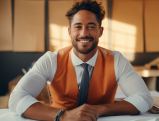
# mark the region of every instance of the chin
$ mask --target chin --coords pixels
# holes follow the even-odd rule
[[[85,50],[83,49],[76,48],[76,50],[80,53],[84,54],[88,54],[94,50],[91,48]]]

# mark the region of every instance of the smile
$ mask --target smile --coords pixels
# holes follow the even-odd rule
[[[84,43],[92,41],[90,40],[80,40],[80,42]]]

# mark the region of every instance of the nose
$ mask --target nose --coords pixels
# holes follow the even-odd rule
[[[80,36],[84,37],[89,35],[89,32],[86,27],[84,27],[81,29]]]

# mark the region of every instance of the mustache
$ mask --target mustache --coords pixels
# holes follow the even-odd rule
[[[79,37],[75,40],[84,39],[89,39],[94,40],[94,38],[92,37],[87,36],[83,37]]]

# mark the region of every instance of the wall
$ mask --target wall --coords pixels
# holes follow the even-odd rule
[[[40,57],[47,51],[49,50],[48,29],[48,0],[46,0],[45,9],[45,52],[13,52],[10,51],[6,52],[0,52],[0,83],[0,96],[3,95],[5,95],[8,91],[8,83],[18,75],[23,75],[22,68],[26,68],[26,69],[30,66],[32,62],[37,60]],[[12,14],[14,18],[14,16],[14,0],[12,0]],[[15,19],[13,18],[12,18],[13,21]]]
[[[8,89],[8,82],[10,81],[18,75],[19,75],[23,74],[21,70],[22,68],[26,68],[30,66],[32,62],[37,60],[38,58],[44,54],[45,53],[33,52],[0,52],[0,88],[0,95],[4,95],[7,93]],[[149,53],[143,52],[145,53],[135,53],[134,59],[131,63],[133,64],[131,65],[143,65],[156,58],[159,56],[159,52],[157,53]],[[49,1],[46,1],[46,15],[45,19],[46,23],[45,25],[46,25],[45,31],[46,35],[45,40],[45,51],[49,50],[48,30],[48,9],[47,2]],[[108,11],[109,9],[108,15],[110,19],[111,17],[111,10],[112,2],[109,0],[108,3]],[[126,55],[132,56],[134,54],[132,53],[127,53]]]

